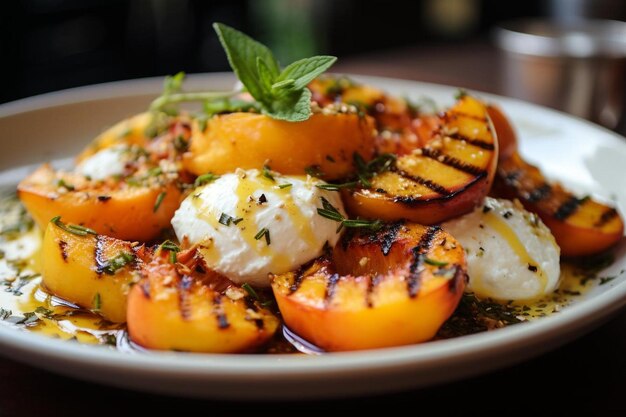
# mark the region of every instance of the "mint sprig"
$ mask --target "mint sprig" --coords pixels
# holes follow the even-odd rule
[[[307,120],[311,115],[311,93],[307,85],[333,65],[337,58],[332,56],[316,56],[295,61],[282,70],[277,60],[268,47],[237,30],[221,23],[215,23],[213,26],[224,49],[231,67],[247,91],[254,99],[256,103],[248,107],[234,97],[243,91],[219,92],[207,92],[185,93],[180,89],[184,75],[180,73],[173,77],[167,77],[163,94],[152,103],[151,110],[172,112],[171,104],[189,101],[204,101],[207,113],[212,114],[228,111],[254,109],[274,119],[296,122]]]
[[[299,60],[290,64],[281,71],[278,61],[267,47],[241,32],[221,23],[215,23],[213,26],[226,53],[231,67],[246,89],[261,106],[261,112],[275,119],[297,122],[307,120],[311,114],[310,102],[311,93],[306,86],[333,65],[337,58],[332,56],[316,56]]]

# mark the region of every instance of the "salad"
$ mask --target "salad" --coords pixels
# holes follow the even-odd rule
[[[95,138],[77,157],[74,168],[60,171],[45,163],[21,181],[16,191],[20,203],[4,203],[5,217],[18,223],[13,239],[35,239],[31,253],[40,252],[40,262],[25,260],[22,265],[12,265],[32,272],[4,282],[10,294],[20,297],[28,289],[33,302],[21,305],[22,316],[2,306],[0,316],[6,322],[64,337],[120,345],[120,339],[135,348],[217,353],[362,350],[419,343],[513,324],[556,310],[564,295],[577,292],[562,277],[581,270],[561,263],[561,259],[599,259],[624,236],[623,219],[615,208],[587,196],[576,196],[520,157],[514,128],[499,107],[461,91],[452,106],[440,112],[428,111],[407,100],[343,77],[323,75],[337,59],[326,55],[306,58],[282,67],[268,48],[225,24],[214,25],[240,86],[228,92],[184,92],[184,73],[166,78],[163,92],[145,112],[121,121]],[[186,110],[185,103],[201,103],[202,111]]]

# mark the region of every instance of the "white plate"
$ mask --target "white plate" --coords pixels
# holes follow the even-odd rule
[[[219,355],[152,352],[145,354],[121,353],[108,348],[60,341],[0,325],[0,345],[2,354],[27,363],[74,377],[135,389],[191,396],[242,399],[299,399],[377,393],[435,384],[485,372],[522,361],[563,344],[597,326],[626,304],[626,262],[626,239],[616,250],[617,260],[605,273],[619,276],[608,284],[594,288],[577,302],[558,313],[535,321],[481,334],[405,347],[317,356],[291,355]],[[0,184],[13,184],[29,170],[22,165],[68,156],[79,149],[107,125],[144,109],[161,88],[162,79],[145,79],[75,89],[31,98],[0,106],[0,132],[3,150],[0,154]],[[623,214],[626,207],[626,139],[585,121],[530,104],[480,93],[483,98],[499,103],[512,118],[519,132],[523,154],[542,167],[548,175],[578,189],[616,200]],[[451,104],[456,89],[452,87],[371,77],[354,77],[363,81],[412,98],[431,97],[441,105]],[[232,85],[233,79],[226,73],[190,77],[187,87],[223,89]]]

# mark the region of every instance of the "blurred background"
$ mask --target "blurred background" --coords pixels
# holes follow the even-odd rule
[[[512,82],[503,75],[507,57],[494,43],[493,30],[500,22],[523,17],[543,17],[562,22],[584,17],[626,20],[626,0],[535,0],[513,1],[485,0],[372,0],[367,2],[354,0],[18,0],[4,3],[0,15],[0,47],[2,84],[0,103],[50,91],[103,82],[169,74],[182,70],[191,73],[229,70],[227,62],[211,26],[212,22],[221,21],[244,31],[270,46],[283,62],[318,53],[338,55],[340,59],[334,71],[388,76],[450,84],[491,92],[517,95],[508,85]],[[607,88],[618,89],[622,100],[626,93],[623,84]]]

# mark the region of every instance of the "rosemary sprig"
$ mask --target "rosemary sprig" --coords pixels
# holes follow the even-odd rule
[[[320,197],[323,208],[317,208],[317,213],[321,216],[340,223],[337,232],[339,232],[343,227],[350,228],[365,228],[374,231],[379,230],[383,225],[380,220],[346,219],[325,197]]]
[[[61,221],[61,216],[57,216],[53,218],[50,221],[58,227],[67,232],[80,236],[93,235],[97,235],[97,232],[92,229],[80,225],[70,224],[66,224]]]

